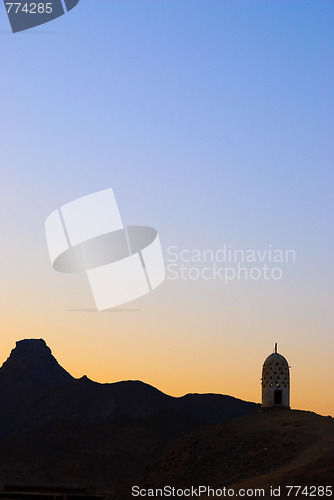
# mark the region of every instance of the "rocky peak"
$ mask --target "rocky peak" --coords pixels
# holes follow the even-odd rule
[[[16,342],[16,346],[11,352],[9,357],[0,369],[0,381],[6,382],[7,378],[17,383],[32,384],[40,387],[45,386],[59,384],[72,379],[72,376],[58,364],[51,351],[43,339],[25,339]]]
[[[11,352],[11,356],[19,356],[23,355],[24,356],[28,355],[32,356],[35,355],[51,355],[51,349],[47,346],[45,341],[42,339],[24,339],[16,342],[16,346]]]

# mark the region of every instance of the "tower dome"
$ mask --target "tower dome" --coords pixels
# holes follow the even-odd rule
[[[290,385],[289,366],[287,361],[284,356],[283,356],[277,352],[277,344],[275,344],[275,351],[267,357],[263,365],[262,376],[262,408],[275,407],[283,407],[290,408]]]

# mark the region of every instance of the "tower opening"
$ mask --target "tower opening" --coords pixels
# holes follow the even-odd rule
[[[275,390],[274,393],[274,404],[277,405],[282,405],[282,390]]]

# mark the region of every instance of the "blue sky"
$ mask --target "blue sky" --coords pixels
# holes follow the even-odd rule
[[[235,291],[235,300],[243,303],[253,296],[258,314],[251,329],[261,328],[261,305],[268,300],[275,311],[266,320],[269,324],[278,321],[280,300],[287,311],[297,300],[294,322],[304,324],[303,311],[313,309],[314,328],[307,333],[311,347],[319,317],[323,320],[320,344],[325,352],[328,341],[333,348],[331,315],[329,298],[333,292],[333,67],[333,33],[334,9],[332,1],[118,0],[81,0],[75,9],[54,21],[32,30],[12,35],[4,8],[0,13],[2,130],[1,135],[1,226],[4,237],[2,265],[5,279],[29,285],[33,275],[26,270],[34,263],[36,288],[35,305],[41,299],[53,302],[62,291],[51,287],[43,230],[45,217],[57,207],[80,196],[109,187],[113,188],[124,221],[129,224],[147,224],[158,228],[164,248],[172,243],[187,248],[218,248],[223,243],[250,248],[262,248],[268,245],[296,249],[297,261],[279,289],[260,283],[246,292],[242,284]],[[170,283],[156,302],[163,309],[172,296],[178,296],[194,314],[196,301],[219,302],[222,292],[214,283],[198,291],[195,284],[179,285],[177,293]],[[17,260],[21,262],[20,276],[17,269]],[[288,321],[276,327],[287,328]],[[15,300],[16,291],[7,300]]]

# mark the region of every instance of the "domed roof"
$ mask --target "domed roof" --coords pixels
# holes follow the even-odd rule
[[[279,364],[284,366],[285,364],[288,369],[289,367],[288,363],[287,361],[284,356],[283,356],[277,352],[277,343],[275,343],[275,348],[274,352],[267,357],[263,365],[264,368],[274,364],[278,365]]]
[[[285,357],[280,354],[276,352],[273,353],[267,357],[264,363],[264,367],[266,365],[270,365],[270,363],[275,363],[279,362],[280,364],[284,364],[288,365],[288,363]]]

